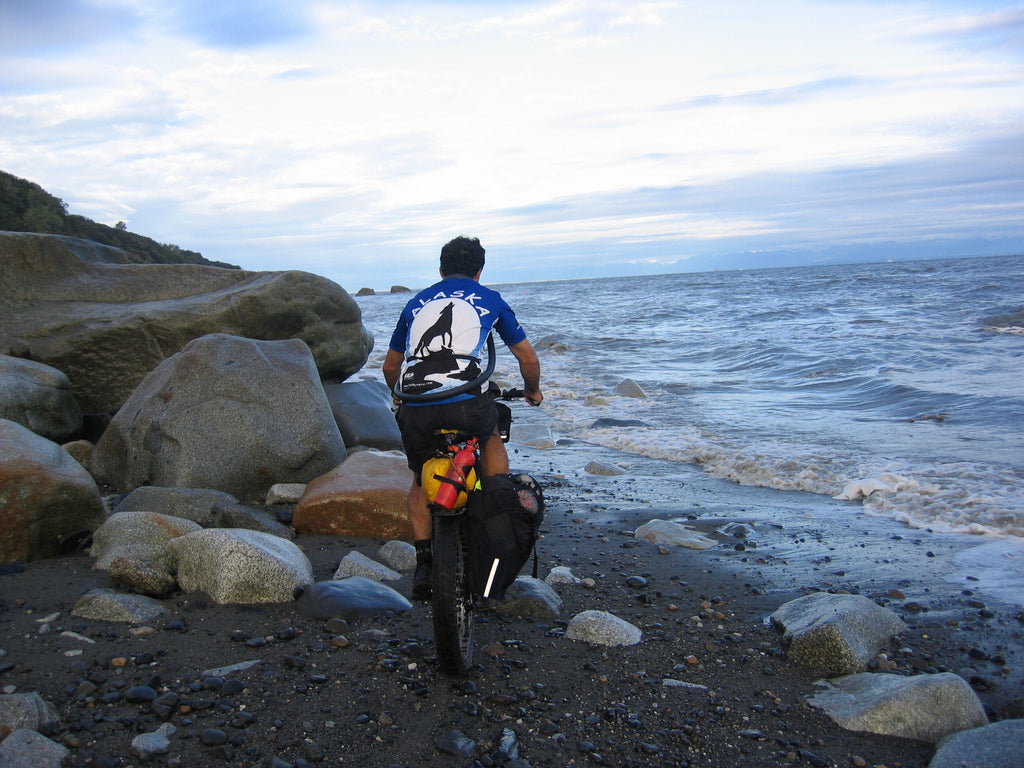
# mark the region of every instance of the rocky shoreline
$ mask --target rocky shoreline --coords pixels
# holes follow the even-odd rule
[[[462,765],[885,766],[936,766],[934,743],[847,731],[810,703],[819,675],[788,658],[781,634],[765,619],[781,605],[815,591],[844,592],[798,563],[795,574],[779,561],[787,533],[743,538],[720,524],[726,518],[745,518],[753,493],[769,505],[779,503],[775,492],[701,482],[672,468],[635,466],[625,478],[598,478],[571,467],[595,448],[577,445],[544,451],[518,447],[514,460],[546,484],[549,506],[540,552],[541,576],[560,566],[584,579],[580,584],[555,584],[562,605],[557,618],[534,618],[492,610],[481,614],[477,632],[477,666],[467,680],[445,679],[434,664],[428,604],[349,621],[307,617],[292,603],[219,605],[200,592],[172,594],[169,614],[143,626],[84,620],[70,614],[80,595],[110,582],[84,553],[36,562],[0,577],[0,688],[7,693],[37,692],[56,718],[38,731],[68,751],[65,766],[190,765],[284,766],[361,764],[377,766]],[[907,628],[874,654],[870,668],[906,676],[952,670],[971,683],[993,721],[1020,717],[1020,613],[928,584],[928,596],[914,607],[895,582],[872,584],[869,597],[897,608]],[[692,524],[718,545],[702,551],[650,545],[631,536],[637,522],[669,506],[694,510],[713,497],[719,508],[693,516]],[[330,580],[351,551],[376,559],[382,540],[300,535],[294,540],[310,560],[316,581]],[[643,638],[637,645],[613,647],[570,640],[565,633],[571,618],[593,608],[609,612],[640,628]],[[409,595],[408,575],[393,586]],[[909,548],[903,566],[917,567]]]
[[[648,460],[552,436],[548,425],[529,421],[514,428],[513,466],[539,479],[548,499],[537,579],[521,577],[505,600],[478,613],[477,664],[466,679],[446,679],[434,659],[430,606],[410,601],[406,496],[409,480],[386,386],[373,377],[332,384],[364,365],[372,342],[343,289],[303,274],[217,274],[226,283],[209,293],[210,267],[188,268],[185,289],[163,269],[143,271],[41,236],[7,237],[0,281],[13,297],[0,326],[0,454],[0,767],[229,765],[249,768],[362,763],[371,766],[651,766],[1016,766],[1024,712],[1021,607],[998,602],[978,577],[955,564],[972,537],[932,534],[861,514],[858,506],[806,494],[748,488],[710,479],[695,467]]]

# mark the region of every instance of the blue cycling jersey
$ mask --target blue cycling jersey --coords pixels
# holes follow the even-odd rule
[[[443,393],[474,380],[482,374],[481,361],[483,347],[490,332],[494,329],[507,346],[524,341],[526,337],[512,310],[498,292],[481,285],[470,277],[455,274],[421,291],[406,304],[391,338],[389,348],[404,355],[399,388],[403,393],[417,395],[437,392],[438,399],[418,404],[431,405],[467,399],[481,393],[476,391],[445,398]]]

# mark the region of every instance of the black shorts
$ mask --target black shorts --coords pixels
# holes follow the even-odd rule
[[[478,438],[482,447],[493,434],[498,422],[498,413],[493,394],[488,392],[466,400],[446,404],[417,406],[404,404],[399,407],[396,417],[400,429],[409,467],[417,474],[417,481],[422,465],[437,452],[438,439],[433,435],[436,429],[456,429]]]

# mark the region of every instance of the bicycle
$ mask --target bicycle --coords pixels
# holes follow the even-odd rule
[[[467,513],[474,505],[483,503],[481,485],[476,476],[480,448],[478,439],[456,430],[440,429],[435,434],[438,440],[437,455],[424,468],[423,477],[438,480],[439,487],[435,493],[427,492],[433,525],[432,546],[432,607],[435,648],[439,665],[444,673],[451,676],[465,675],[471,667],[473,650],[474,612],[489,596],[500,561],[494,558],[484,585],[473,584],[468,570],[472,546],[467,521]],[[509,441],[510,410],[499,424],[499,436],[505,442]],[[524,396],[522,390],[507,390],[499,396],[505,401]]]

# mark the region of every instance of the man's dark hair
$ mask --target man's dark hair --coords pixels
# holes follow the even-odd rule
[[[473,277],[483,268],[485,261],[485,250],[477,238],[470,238],[459,236],[450,241],[442,248],[440,258],[440,270],[443,275],[461,274]]]

